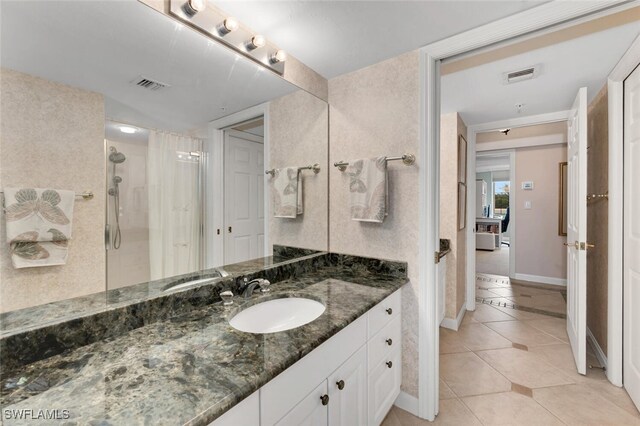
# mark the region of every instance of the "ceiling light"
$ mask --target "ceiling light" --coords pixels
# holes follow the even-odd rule
[[[251,39],[246,45],[247,50],[251,51],[252,50],[262,47],[266,44],[265,38],[261,35],[256,35],[251,38]]]
[[[137,132],[137,128],[132,127],[128,126],[120,126],[120,131],[127,134],[133,134]]]
[[[184,9],[186,13],[190,15],[194,15],[199,12],[203,11],[206,8],[207,4],[207,0],[188,0],[188,2],[184,4]]]
[[[286,61],[287,57],[286,51],[282,50],[277,50],[270,58],[270,62],[274,64],[277,63]]]
[[[228,17],[217,27],[218,33],[222,36],[223,36],[238,29],[239,25],[238,21],[234,18],[232,17]]]

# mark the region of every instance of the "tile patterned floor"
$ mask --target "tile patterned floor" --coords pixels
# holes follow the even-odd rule
[[[585,377],[577,373],[565,329],[565,319],[524,311],[478,303],[474,312],[467,312],[459,331],[440,328],[440,412],[434,424],[463,426],[472,425],[640,425],[640,414],[624,390],[610,384],[601,369],[590,369]],[[426,426],[432,424],[394,406],[383,422],[383,426]],[[508,284],[490,286],[488,291],[495,289],[506,289],[498,297],[510,298],[514,295],[530,294],[532,298],[550,295],[544,288],[521,288]],[[589,348],[587,364],[599,365],[595,355]],[[545,309],[553,305],[545,298],[538,298]]]

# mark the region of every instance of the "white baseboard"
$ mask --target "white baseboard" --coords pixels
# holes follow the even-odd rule
[[[527,274],[516,273],[514,277],[517,280],[527,281],[560,286],[566,286],[567,284],[566,279],[559,278],[553,277],[540,276]]]
[[[417,417],[418,413],[419,402],[417,398],[402,391],[401,391],[399,395],[395,401],[394,405],[412,414]]]
[[[442,322],[441,321],[441,326],[452,330],[457,331],[459,328],[466,312],[466,301],[462,306],[458,314],[456,319],[444,318]]]
[[[598,342],[593,334],[587,326],[587,337],[595,351],[596,357],[601,365],[601,366],[605,367],[605,372],[607,367],[607,358]]]

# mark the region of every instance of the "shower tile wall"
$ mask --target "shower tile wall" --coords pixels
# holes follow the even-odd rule
[[[120,205],[119,216],[122,239],[120,249],[112,249],[107,252],[107,285],[110,290],[150,280],[149,253],[149,222],[147,168],[147,161],[148,141],[146,137],[137,136],[134,140],[129,141],[112,139],[107,140],[107,151],[111,145],[127,157],[123,163],[116,165],[116,174],[122,178],[120,185]],[[115,232],[114,200],[112,196],[108,196],[108,222],[111,226],[112,239]],[[107,164],[108,187],[110,187],[113,176],[112,163]]]

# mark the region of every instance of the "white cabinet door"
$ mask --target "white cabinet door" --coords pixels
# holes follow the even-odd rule
[[[369,376],[368,391],[369,406],[368,424],[375,425],[380,425],[396,399],[400,393],[401,377],[401,353],[400,349],[396,349],[392,354],[372,370]]]
[[[567,330],[577,369],[580,374],[586,375],[586,243],[587,231],[586,227],[587,165],[587,89],[583,87],[579,91],[574,102],[568,122],[568,197],[567,220],[567,285]]]
[[[329,425],[334,426],[342,426],[367,425],[367,353],[365,345],[353,355],[329,377],[328,381],[329,393]]]
[[[276,423],[279,426],[328,426],[328,405],[331,399],[327,393],[327,382],[325,380],[304,399],[299,403],[284,417]]]

